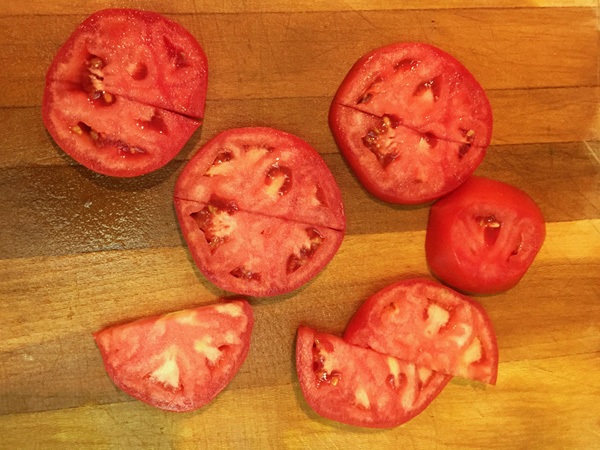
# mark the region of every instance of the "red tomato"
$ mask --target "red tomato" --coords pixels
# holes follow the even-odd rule
[[[107,373],[114,383],[127,394],[152,406],[169,411],[189,411],[197,409],[209,403],[228,385],[242,365],[249,351],[251,333],[254,321],[250,305],[245,300],[235,300],[144,319],[107,328],[95,333],[94,337],[101,352]]]
[[[144,174],[158,169],[175,157],[197,128],[203,115],[207,85],[207,61],[202,49],[194,37],[181,26],[156,13],[126,9],[110,9],[97,12],[82,22],[57,53],[47,73],[42,110],[44,124],[58,145],[75,160],[94,171],[111,176],[130,177]]]
[[[527,271],[541,247],[545,238],[545,222],[539,207],[527,194],[513,186],[497,181],[479,177],[473,177],[458,189],[434,204],[430,210],[425,246],[427,261],[432,271],[443,281],[461,291],[484,294],[498,293],[514,287]]]
[[[435,199],[456,188],[473,173],[484,157],[492,133],[492,111],[485,92],[468,70],[450,55],[432,46],[419,43],[397,43],[372,51],[358,60],[344,79],[333,100],[329,114],[329,124],[339,148],[352,169],[365,188],[373,195],[384,201],[403,204],[421,203]]]
[[[438,283],[422,279],[414,279],[394,283],[370,297],[358,310],[347,326],[344,337],[349,343],[372,349],[438,372],[492,384],[496,383],[498,363],[498,351],[495,334],[488,316],[478,303]]]
[[[180,225],[194,260],[204,275],[216,285],[228,291],[255,296],[270,296],[291,291],[306,283],[320,272],[336,253],[344,236],[345,219],[340,191],[330,171],[318,153],[305,142],[289,134],[269,128],[243,128],[229,130],[212,139],[195,155],[179,177],[175,190],[175,203]]]
[[[450,377],[441,376],[432,371],[365,348],[352,345],[336,336],[315,331],[302,325],[298,330],[296,349],[296,367],[301,388],[307,403],[320,415],[326,418],[350,425],[378,428],[385,428],[397,426],[413,418],[426,408],[446,385]]]

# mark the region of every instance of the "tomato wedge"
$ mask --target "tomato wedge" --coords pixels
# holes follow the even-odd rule
[[[256,296],[271,296],[291,291],[306,283],[320,272],[335,254],[343,239],[345,228],[345,218],[340,191],[331,173],[320,155],[304,141],[287,133],[269,128],[240,128],[223,132],[204,145],[184,169],[176,184],[174,200],[181,229],[195,262],[206,277],[222,289],[241,294]]]
[[[424,410],[442,390],[450,378],[437,376],[432,371],[365,348],[355,346],[336,336],[316,331],[308,327],[302,326],[298,328],[296,350],[296,369],[303,394],[308,404],[321,416],[333,420],[350,425],[377,428],[385,428],[394,427],[406,422]]]
[[[139,320],[106,328],[95,333],[94,337],[102,356],[107,373],[116,386],[134,398],[160,409],[179,412],[195,410],[211,402],[230,382],[243,364],[249,351],[251,334],[254,321],[251,306],[245,300],[233,300]]]
[[[520,189],[499,181],[473,176],[458,189],[435,203],[430,210],[425,243],[426,257],[431,270],[443,281],[462,291],[483,294],[498,293],[514,287],[526,273],[542,246],[545,238],[545,221],[540,209],[533,199]]]
[[[492,134],[492,110],[485,92],[470,72],[452,56],[433,46],[420,43],[396,43],[375,50],[365,55],[356,62],[341,84],[331,104],[329,115],[329,124],[337,144],[352,170],[367,190],[376,197],[387,202],[403,204],[423,203],[437,198],[455,189],[471,175],[484,158]]]
[[[438,283],[424,279],[413,279],[394,283],[368,298],[358,310],[348,324],[343,338],[352,344],[362,346],[438,372],[491,384],[496,384],[498,365],[498,349],[495,334],[490,320],[484,309],[476,302]]]
[[[56,143],[75,160],[92,170],[109,176],[130,177],[145,174],[164,166],[178,153],[198,127],[203,117],[207,85],[207,59],[201,47],[193,36],[180,25],[156,13],[129,9],[109,9],[97,12],[81,23],[57,53],[47,73],[42,109],[44,124]]]

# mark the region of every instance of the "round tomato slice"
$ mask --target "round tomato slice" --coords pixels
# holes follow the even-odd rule
[[[249,351],[251,333],[254,321],[250,305],[245,300],[235,300],[144,319],[107,328],[93,334],[100,351],[108,375],[119,388],[131,396],[152,406],[169,411],[192,411],[209,403],[226,387],[240,369]]]
[[[437,202],[431,207],[427,229],[425,247],[428,264],[435,275],[448,284],[462,291],[481,294],[490,294],[505,291],[515,286],[525,274],[541,248],[545,237],[545,221],[537,204],[524,191],[505,183],[485,178],[473,176],[458,189]]]
[[[307,327],[302,326],[298,328],[296,350],[296,368],[302,392],[308,404],[321,416],[333,420],[350,425],[377,428],[391,428],[406,422],[422,412],[437,396],[445,386],[450,378],[442,376],[431,371],[380,353],[353,345],[336,336],[319,332]]]
[[[271,296],[291,291],[306,283],[320,272],[336,253],[344,237],[345,219],[340,191],[331,173],[318,153],[305,142],[289,134],[269,128],[242,128],[225,131],[204,145],[185,168],[177,182],[174,195],[177,214],[182,231],[195,262],[206,277],[216,285],[228,291],[255,296]]]
[[[352,344],[362,346],[441,373],[491,384],[496,383],[498,366],[498,351],[496,337],[490,320],[483,308],[476,302],[438,283],[422,279],[414,279],[395,283],[378,292],[365,301],[348,324],[343,338]]]
[[[207,83],[207,61],[204,52],[193,36],[181,26],[156,13],[127,9],[110,9],[97,12],[82,22],[57,53],[47,73],[42,110],[44,123],[49,133],[60,147],[75,160],[94,171],[111,176],[130,177],[145,174],[161,167],[174,158],[198,127],[204,112]]]
[[[329,124],[338,146],[353,171],[366,189],[377,198],[389,202],[403,204],[417,204],[435,199],[455,189],[471,175],[483,159],[492,134],[492,110],[485,92],[470,72],[453,57],[433,46],[420,43],[398,43],[374,50],[358,60],[344,79],[333,100],[329,114]]]

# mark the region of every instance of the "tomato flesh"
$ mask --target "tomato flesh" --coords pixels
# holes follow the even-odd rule
[[[59,50],[47,72],[42,111],[45,126],[58,145],[75,160],[94,171],[111,176],[128,177],[141,175],[158,169],[174,158],[198,127],[203,116],[207,84],[207,61],[202,49],[193,36],[179,25],[156,13],[127,9],[108,9],[93,14],[82,23]]]
[[[144,319],[111,327],[95,332],[94,337],[101,352],[108,375],[119,388],[131,396],[152,406],[169,411],[192,411],[209,403],[228,385],[242,365],[249,351],[251,333],[254,321],[250,305],[245,300],[234,300]]]
[[[359,309],[348,324],[343,338],[353,344],[368,348],[441,373],[491,384],[496,383],[498,364],[498,351],[496,339],[491,322],[483,308],[476,302],[438,283],[422,279],[415,279],[394,283],[370,297]]]
[[[302,392],[309,405],[321,416],[333,420],[350,425],[377,428],[388,428],[402,424],[414,417],[427,407],[444,387],[450,377],[437,377],[434,372],[371,350],[352,345],[337,336],[319,332],[307,327],[302,326],[298,329],[296,349],[296,367]]]
[[[458,189],[434,204],[430,211],[425,244],[427,261],[434,274],[447,283],[462,291],[483,294],[498,293],[514,287],[526,273],[542,246],[545,236],[545,222],[539,207],[526,193],[513,186],[494,180],[474,176]]]
[[[244,128],[225,131],[210,141],[193,158],[179,177],[174,196],[179,222],[184,236],[196,263],[205,276],[219,287],[236,293],[257,296],[272,296],[293,290],[304,284],[322,270],[339,248],[345,232],[345,219],[340,191],[331,173],[318,153],[302,140],[283,132],[266,128]]]
[[[421,203],[435,199],[454,189],[467,179],[482,161],[491,138],[492,124],[491,107],[483,89],[465,67],[450,55],[432,46],[418,43],[400,43],[390,45],[373,51],[359,59],[345,78],[334,97],[329,114],[329,124],[338,146],[357,177],[371,194],[385,201],[403,204]]]

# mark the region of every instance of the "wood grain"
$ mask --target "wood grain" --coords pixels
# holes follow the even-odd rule
[[[500,8],[536,6],[541,8],[546,7],[595,7],[597,3],[593,0],[499,0],[492,3],[487,0],[477,0],[466,3],[459,0],[450,0],[443,2],[432,0],[390,0],[386,2],[374,2],[367,0],[336,0],[332,1],[322,0],[302,0],[291,2],[284,0],[255,0],[241,5],[233,2],[204,0],[183,0],[167,5],[163,2],[156,0],[134,0],[127,2],[120,1],[92,0],[87,1],[77,0],[57,0],[53,2],[47,2],[43,0],[33,0],[26,4],[15,0],[10,0],[5,5],[2,15],[18,15],[41,14],[47,15],[90,14],[99,9],[114,7],[126,7],[152,10],[157,12],[166,13],[194,14],[203,13],[235,13],[270,12],[343,11],[352,10],[428,9],[481,8]]]
[[[210,73],[209,96],[210,100],[305,97],[331,97],[353,63],[364,53],[379,46],[396,41],[424,41],[439,46],[456,57],[471,70],[486,90],[560,87],[588,87],[597,85],[597,60],[588,56],[597,54],[599,49],[594,9],[585,8],[509,8],[504,9],[351,11],[296,13],[193,14],[169,16],[189,29],[198,39],[208,56]],[[81,15],[25,16],[0,16],[0,41],[5,43],[0,59],[3,69],[0,75],[0,106],[30,106],[39,104],[43,90],[45,72],[57,49],[85,16]],[[31,39],[24,40],[20,38],[23,29],[39,31],[30,33]]]
[[[471,2],[425,0],[393,1],[186,0],[179,2],[9,0],[0,6],[0,219],[0,448],[356,448],[459,449],[552,448],[589,449],[600,447],[600,151],[598,3],[594,0],[478,0]],[[430,277],[423,248],[429,206],[401,207],[378,202],[364,191],[338,152],[326,122],[331,97],[356,58],[382,44],[416,39],[437,45],[460,59],[476,76],[489,94],[495,116],[492,144],[477,173],[519,186],[539,203],[547,222],[547,237],[541,252],[522,281],[507,293],[476,297],[491,317],[500,347],[499,378],[495,387],[455,379],[423,413],[405,425],[389,430],[369,430],[346,426],[320,418],[308,407],[299,389],[293,359],[295,332],[300,323],[338,334],[365,298],[395,280],[417,276]],[[300,290],[284,296],[250,299],[257,318],[248,360],[226,390],[211,404],[195,413],[171,414],[148,407],[118,390],[107,377],[91,334],[104,326],[211,302],[227,294],[208,283],[194,265],[181,236],[172,205],[173,186],[186,161],[210,138],[226,128],[251,125],[273,126],[303,137],[321,153],[341,187],[348,220],[347,235],[338,253],[323,272]],[[184,25],[200,40],[211,66],[205,123],[171,164],[153,174],[133,179],[113,179],[91,173],[64,154],[47,134],[39,117],[45,72],[59,46],[86,15],[104,7],[141,7],[161,12]]]

